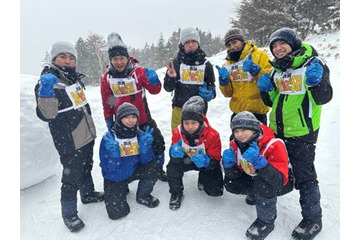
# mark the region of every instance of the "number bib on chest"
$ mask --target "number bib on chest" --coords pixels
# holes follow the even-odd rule
[[[204,154],[206,154],[205,147],[204,143],[201,144],[197,146],[190,146],[183,141],[182,143],[182,147],[186,155],[191,158],[192,156],[193,158],[193,156],[198,154],[200,150],[201,149]]]
[[[127,78],[113,78],[108,76],[108,81],[112,92],[115,97],[122,97],[132,95],[137,93],[141,91],[139,90],[138,90],[136,85],[136,81],[133,77]]]
[[[79,83],[75,83],[75,84],[68,86],[65,87],[65,90],[72,103],[73,107],[72,105],[71,109],[77,109],[87,104],[87,101],[84,90],[80,85]]]
[[[243,71],[243,60],[240,61],[230,65],[227,65],[226,67],[230,75],[230,80],[234,82],[247,81],[251,81],[252,79],[252,77],[250,73],[246,72]]]
[[[287,71],[280,73],[275,73],[274,76],[274,81],[278,90],[279,90],[280,94],[296,95],[303,94],[306,92],[305,83],[304,85],[304,80],[306,68],[304,66],[303,68],[295,69],[296,70],[291,69],[287,69]]]
[[[121,156],[123,157],[130,156],[139,155],[139,144],[137,138],[138,137],[136,137],[129,139],[118,139],[116,136],[115,138],[119,143]]]
[[[238,149],[237,153],[237,157],[238,165],[240,165],[244,171],[246,173],[251,176],[257,176],[256,171],[252,164],[245,160],[242,156],[240,149]]]
[[[179,81],[184,84],[201,85],[203,85],[205,72],[206,65],[205,64],[197,66],[192,66],[186,65],[182,63],[180,66],[180,79]]]

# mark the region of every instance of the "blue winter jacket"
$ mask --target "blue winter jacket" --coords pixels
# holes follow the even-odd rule
[[[100,160],[100,166],[102,169],[102,174],[104,178],[111,181],[115,181],[119,182],[127,179],[133,175],[140,163],[144,165],[154,160],[155,157],[152,146],[147,153],[139,153],[139,155],[130,156],[124,157],[114,157],[116,158],[110,156],[110,152],[105,147],[104,135],[101,141],[99,154]],[[137,137],[139,144],[141,137],[144,133],[143,131],[139,130]],[[110,133],[114,135],[114,131]]]

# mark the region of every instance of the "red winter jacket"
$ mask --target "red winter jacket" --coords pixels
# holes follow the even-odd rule
[[[271,144],[266,151],[264,155],[268,162],[270,164],[282,174],[284,179],[284,185],[286,185],[288,181],[288,156],[286,148],[283,142],[281,141],[276,141]],[[263,133],[262,137],[259,139],[258,146],[260,150],[260,154],[261,156],[264,152],[268,143],[269,143],[271,139],[275,139],[274,131],[270,128],[263,124],[259,125],[261,126]],[[230,144],[235,150],[235,155],[237,156],[238,147],[233,139]],[[240,165],[236,164],[240,171],[244,171]]]
[[[103,109],[104,119],[114,119],[113,115],[116,117],[117,110],[120,105],[125,102],[131,103],[138,109],[139,113],[139,125],[149,122],[148,116],[150,116],[145,96],[145,89],[149,91],[150,94],[157,94],[161,91],[162,85],[160,81],[158,85],[152,86],[146,76],[145,68],[139,65],[139,62],[134,58],[130,56],[130,60],[134,66],[128,77],[133,77],[136,81],[136,88],[139,90],[143,90],[132,95],[119,97],[114,97],[112,92],[108,81],[108,77],[112,77],[108,71],[104,73],[101,79],[101,90]]]
[[[215,159],[220,162],[221,160],[221,142],[220,137],[218,132],[209,125],[208,119],[204,115],[204,127],[202,131],[199,135],[197,146],[202,144],[204,142],[206,154],[210,157]],[[178,127],[173,130],[172,137],[172,145],[175,144],[181,139],[187,144],[189,144],[184,134],[181,133],[181,126],[179,125]]]

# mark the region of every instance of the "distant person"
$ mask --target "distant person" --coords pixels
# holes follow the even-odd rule
[[[161,90],[162,85],[158,78],[158,76],[154,70],[142,67],[136,59],[129,56],[127,48],[118,33],[110,33],[107,38],[108,44],[108,53],[110,61],[110,64],[107,70],[103,75],[101,79],[101,90],[103,110],[104,117],[109,131],[113,125],[118,107],[125,102],[131,103],[138,109],[139,113],[138,125],[140,129],[144,131],[148,126],[154,129],[153,137],[154,137],[153,145],[156,159],[162,167],[165,161],[164,160],[165,142],[161,132],[152,116],[151,116],[146,96],[146,92],[153,94],[158,94]],[[161,168],[159,174],[159,179],[163,181],[167,181],[166,172]]]
[[[84,226],[84,222],[77,216],[77,191],[80,190],[81,203],[85,204],[103,201],[104,194],[101,192],[94,191],[94,185],[91,173],[93,166],[93,153],[94,141],[96,137],[96,131],[89,104],[87,101],[84,90],[84,85],[81,81],[84,75],[76,71],[77,53],[73,45],[67,42],[57,42],[52,45],[51,53],[51,62],[43,70],[39,80],[35,87],[35,93],[37,105],[36,110],[37,116],[42,120],[48,123],[51,134],[56,148],[60,156],[60,161],[63,167],[61,193],[61,208],[63,220],[65,224],[71,232],[79,231]]]
[[[172,134],[172,141],[170,149],[170,160],[167,166],[168,183],[170,189],[169,191],[171,195],[169,205],[170,209],[175,210],[179,209],[184,195],[183,177],[185,172],[193,170],[199,171],[198,182],[197,186],[199,190],[204,190],[207,195],[212,196],[221,196],[223,193],[223,177],[220,163],[221,157],[221,140],[218,132],[210,126],[206,116],[203,115],[205,104],[203,99],[199,96],[192,96],[183,106],[181,116],[181,123],[174,130]]]
[[[315,167],[314,165],[316,144],[320,126],[320,118],[323,105],[329,102],[332,98],[332,89],[329,78],[330,71],[324,60],[321,59],[315,49],[310,45],[302,42],[293,29],[285,28],[281,28],[276,31],[270,36],[269,47],[274,57],[271,63],[273,67],[270,75],[266,73],[259,78],[258,85],[265,104],[272,108],[270,115],[270,128],[274,130],[276,136],[284,140],[288,153],[290,162],[292,166],[295,180],[295,188],[300,191],[300,201],[302,220],[292,233],[292,237],[296,239],[312,239],[322,230],[322,210],[320,204],[320,192]]]
[[[191,96],[201,96],[205,102],[204,114],[206,115],[208,106],[208,102],[216,97],[215,82],[213,67],[211,63],[205,58],[207,56],[200,46],[200,37],[198,31],[191,27],[181,29],[180,37],[179,50],[176,57],[167,66],[167,71],[164,80],[164,89],[168,92],[174,92],[172,103],[172,108],[171,129],[174,130],[181,122],[181,111],[184,104]]]
[[[225,174],[224,185],[226,190],[232,193],[247,195],[251,193],[254,197],[256,208],[257,218],[246,231],[246,236],[252,239],[265,239],[274,229],[274,224],[277,214],[276,206],[278,193],[288,182],[288,157],[284,142],[280,139],[275,138],[273,130],[263,124],[251,113],[247,111],[243,111],[235,115],[231,122],[231,128],[235,138],[230,143],[230,148],[225,150],[223,154],[222,162]]]
[[[136,195],[136,201],[140,204],[144,205],[150,208],[154,208],[159,204],[159,200],[151,195],[154,186],[158,178],[158,174],[160,166],[156,160],[152,144],[154,140],[152,134],[154,130],[147,127],[145,133],[138,128],[139,111],[134,105],[125,102],[118,107],[115,122],[112,127],[103,137],[100,144],[100,165],[102,169],[102,174],[104,178],[105,202],[107,211],[109,218],[115,220],[126,216],[130,213],[130,208],[126,198],[128,191],[128,184],[135,180],[139,180]]]

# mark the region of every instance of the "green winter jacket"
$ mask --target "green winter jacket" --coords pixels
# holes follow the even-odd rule
[[[315,56],[319,55],[311,45],[303,43],[301,48],[296,55],[292,57],[292,63],[291,67],[284,70],[277,68],[275,62],[271,62],[273,66],[271,74],[271,81],[274,87],[272,91],[268,92],[260,92],[264,103],[272,108],[270,115],[270,127],[276,133],[277,137],[284,138],[300,137],[307,141],[313,142],[317,141],[318,130],[320,126],[320,120],[322,105],[328,103],[332,98],[332,89],[329,78],[329,69],[323,60]],[[322,82],[315,86],[307,86],[305,72],[315,58],[319,59],[319,63],[323,68]]]

